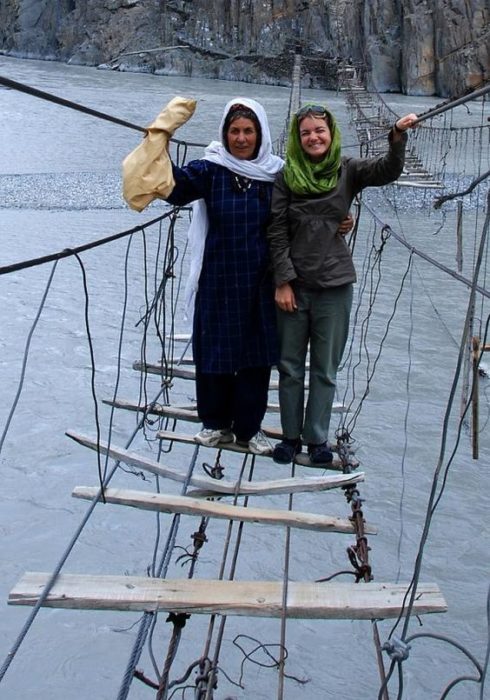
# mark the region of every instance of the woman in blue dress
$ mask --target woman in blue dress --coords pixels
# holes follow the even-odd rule
[[[265,111],[258,102],[245,98],[235,98],[226,105],[220,126],[220,141],[214,141],[206,148],[204,157],[181,167],[172,164],[175,186],[167,201],[179,207],[196,201],[190,235],[192,257],[188,288],[188,298],[193,307],[193,351],[196,368],[197,411],[204,428],[194,437],[198,443],[212,446],[233,441],[245,445],[255,454],[268,454],[273,450],[261,431],[261,423],[266,410],[271,366],[278,361],[278,347],[274,301],[274,286],[271,274],[266,231],[269,217],[273,182],[284,161],[272,154],[271,136]]]

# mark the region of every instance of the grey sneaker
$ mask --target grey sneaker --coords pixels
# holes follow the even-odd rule
[[[262,431],[258,431],[248,442],[248,448],[251,453],[257,455],[271,455],[273,451],[273,447]]]
[[[203,429],[194,436],[194,440],[201,445],[214,447],[220,443],[229,443],[234,441],[235,437],[230,429]]]

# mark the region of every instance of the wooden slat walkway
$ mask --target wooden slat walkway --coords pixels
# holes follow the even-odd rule
[[[211,494],[244,495],[268,495],[273,494],[322,491],[357,483],[364,480],[364,472],[358,472],[354,474],[339,474],[316,477],[298,477],[264,481],[244,482],[234,482],[224,479],[216,479],[194,476],[190,478],[189,485],[203,490],[207,496]],[[182,483],[187,480],[187,474],[165,466],[158,462],[143,457],[138,454],[113,445],[109,447],[106,443],[71,431],[66,431],[66,435],[82,445],[94,450],[99,449],[101,454],[107,454],[112,458],[148,472]]]
[[[305,512],[231,505],[214,501],[208,501],[187,496],[122,489],[105,489],[104,496],[107,503],[123,505],[146,510],[169,513],[175,513],[262,524],[287,526],[291,528],[350,534],[355,532],[353,525],[349,519]],[[99,487],[77,486],[71,494],[77,498],[92,500],[100,493]],[[376,529],[368,524],[364,524],[365,534],[377,534]]]
[[[341,91],[346,94],[346,101],[353,114],[351,118],[354,123],[360,142],[370,141],[377,138],[380,134],[388,132],[392,125],[395,115],[386,116],[386,110],[378,95],[368,91],[356,71],[347,66],[339,66],[338,78]],[[437,189],[443,188],[442,183],[429,172],[409,141],[407,146],[404,171],[401,176],[393,184],[406,187]],[[386,151],[386,144],[374,141],[369,155],[373,156],[378,155]]]
[[[46,607],[76,609],[134,611],[158,611],[251,616],[278,618],[283,614],[283,582],[200,580],[179,579],[167,580],[146,577],[75,574],[61,574],[42,605]],[[405,584],[367,583],[362,584],[329,582],[325,583],[289,582],[285,612],[289,618],[312,619],[381,619],[397,617],[401,612],[407,588]],[[46,573],[26,572],[10,593],[8,603],[14,605],[35,605],[51,574]],[[414,615],[446,611],[447,606],[436,584],[419,584],[413,610]]]

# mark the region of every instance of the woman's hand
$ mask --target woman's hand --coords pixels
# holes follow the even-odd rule
[[[393,129],[393,140],[398,141],[402,133],[403,133],[410,128],[414,128],[418,125],[416,123],[418,119],[417,114],[411,113],[402,117],[395,122]]]
[[[297,306],[293,289],[289,283],[284,283],[276,288],[275,296],[275,300],[278,307],[283,311],[292,312],[296,310]]]
[[[345,218],[341,222],[336,232],[341,235],[345,235],[349,233],[352,229],[354,225],[354,219],[350,211]]]

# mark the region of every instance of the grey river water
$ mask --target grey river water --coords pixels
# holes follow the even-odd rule
[[[0,664],[5,660],[31,609],[6,605],[9,591],[25,571],[52,572],[87,510],[87,503],[70,497],[74,486],[98,484],[95,455],[64,436],[67,429],[94,436],[94,409],[90,386],[90,358],[84,320],[84,292],[79,264],[72,258],[58,263],[44,309],[31,340],[23,389],[0,456]],[[468,288],[419,258],[414,258],[354,433],[365,482],[361,486],[366,519],[379,529],[368,541],[376,581],[410,581],[421,536],[433,475],[439,460],[445,413],[456,365],[468,297]],[[121,197],[120,163],[141,139],[139,133],[10,90],[0,89],[0,266],[73,247],[136,226],[162,212],[164,204],[154,204],[142,215],[128,210]],[[480,377],[480,456],[473,461],[468,431],[463,430],[430,530],[423,560],[421,581],[437,583],[446,598],[449,612],[412,620],[410,631],[440,634],[461,644],[483,665],[488,643],[487,597],[490,578],[488,498],[490,453],[489,420],[490,378]],[[1,700],[115,700],[137,631],[140,614],[42,609],[0,683]],[[259,99],[269,113],[274,139],[280,135],[290,95],[287,88],[113,72],[0,57],[0,74],[141,125],[149,123],[172,96],[182,94],[198,98],[197,114],[177,136],[200,143],[214,139],[221,110],[230,97],[241,94]],[[303,685],[287,679],[284,697],[290,700],[378,698],[379,680],[369,621],[287,621],[288,674],[310,681]],[[145,575],[152,560],[156,529],[155,514],[105,505],[97,507],[66,564],[64,572]],[[112,396],[116,377],[120,321],[123,307],[125,240],[83,254],[90,294],[89,318],[96,365],[96,389],[99,400]],[[0,276],[0,434],[4,429],[19,383],[25,346],[51,271],[51,264]],[[430,198],[401,188],[387,188],[373,200],[380,220],[387,221],[414,246],[455,269],[455,208],[434,212]],[[436,700],[454,677],[477,674],[466,656],[446,642],[427,638],[414,641],[404,668],[403,697],[409,700]],[[129,286],[119,397],[137,401],[140,380],[131,365],[141,354],[141,326],[136,325],[146,304],[142,237],[134,237],[128,261]],[[349,567],[345,553],[351,537],[292,531],[290,580],[312,580]],[[236,578],[282,579],[285,533],[281,528],[252,525],[245,528]],[[408,263],[408,250],[391,238],[383,250],[381,282],[366,337],[372,367]],[[220,660],[222,669],[238,681],[243,655],[232,640],[241,633],[271,645],[279,642],[279,620],[228,618]],[[241,690],[220,673],[216,698],[270,700],[277,697],[277,670],[245,662]],[[195,614],[185,627],[176,676],[201,654],[206,633],[205,621]],[[340,493],[297,495],[294,509],[347,517],[349,509]],[[198,567],[199,577],[216,578],[219,544],[226,533],[226,524],[211,525]],[[469,278],[485,213],[467,210],[464,231],[465,249],[463,273]],[[341,122],[345,142],[355,143],[341,94],[303,90],[303,100],[328,101]],[[422,112],[437,100],[390,95],[389,103],[397,113]],[[456,443],[462,383],[460,379],[448,425],[444,467]],[[490,698],[490,687],[468,682],[457,684],[448,697],[455,700]],[[373,233],[372,220],[364,217],[355,252],[359,279]],[[135,416],[122,411],[115,414],[113,442],[124,446],[135,425]],[[165,464],[185,470],[193,450],[181,446],[162,458]],[[256,478],[286,477],[288,472],[264,459],[257,459]],[[480,123],[482,104],[458,110],[455,124]],[[115,485],[151,489],[153,484],[120,472]],[[193,398],[189,381],[175,381],[174,396],[184,404]],[[128,697],[137,700],[154,697],[155,692],[135,681]],[[161,667],[168,639],[154,638],[154,654]],[[176,544],[187,547],[196,520],[184,526]],[[149,267],[155,254],[156,237],[149,228],[146,239]],[[490,306],[478,300],[474,315],[485,322]],[[361,388],[367,373],[365,352],[356,374]],[[105,438],[110,409],[100,405],[102,429]],[[237,461],[225,457],[229,479],[237,475]],[[393,623],[379,622],[381,641],[386,641]],[[146,351],[150,361],[159,357],[155,339]],[[488,288],[487,256],[478,283]],[[287,496],[270,498],[273,507],[287,507]],[[180,311],[176,318],[176,332],[188,331]],[[155,457],[157,445],[140,442],[139,447]],[[146,654],[140,665],[152,676],[151,662]],[[185,220],[176,233],[183,248]],[[346,382],[347,369],[339,378],[340,395]],[[156,393],[158,382],[150,380],[149,395]],[[384,197],[398,203],[394,214]],[[160,521],[163,534],[171,516]],[[359,321],[367,316],[365,301]],[[160,485],[178,492],[178,485]]]

